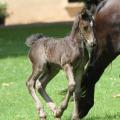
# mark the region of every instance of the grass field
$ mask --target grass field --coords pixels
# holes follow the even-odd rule
[[[0,120],[38,120],[38,116],[36,112],[34,104],[32,99],[28,93],[25,83],[28,77],[31,72],[31,65],[27,57],[28,48],[24,45],[24,44],[26,37],[33,33],[43,32],[46,35],[60,37],[66,36],[72,26],[68,24],[54,24],[52,25],[47,25],[43,26],[39,25],[25,26],[18,26],[14,27],[0,28]],[[101,79],[97,84],[96,87],[95,100],[95,104],[93,108],[86,117],[85,120],[120,120],[120,98],[114,98],[113,96],[119,93],[120,93],[120,57],[118,57],[105,71]],[[56,103],[57,105],[63,98],[63,96],[58,95],[59,92],[65,88],[66,88],[67,80],[66,80],[63,72],[60,72],[50,83],[47,87],[47,91],[52,97]],[[68,108],[65,112],[62,118],[62,120],[70,120],[70,118],[72,111],[73,104],[71,101]],[[50,111],[46,105],[42,98],[39,99],[41,99],[45,107],[44,107],[46,111],[48,116],[47,115],[48,120],[54,120]]]

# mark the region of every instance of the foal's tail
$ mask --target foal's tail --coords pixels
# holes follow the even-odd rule
[[[29,47],[31,47],[33,43],[41,38],[45,37],[44,36],[44,35],[40,33],[35,33],[37,34],[34,34],[30,36],[26,39],[25,44]]]

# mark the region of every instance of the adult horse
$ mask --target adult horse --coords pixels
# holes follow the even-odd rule
[[[86,73],[83,77],[82,88],[80,98],[78,101],[79,117],[82,118],[87,115],[87,114],[94,104],[94,99],[95,85],[96,83],[99,79],[107,66],[119,55],[120,55],[120,0],[105,0],[104,4],[99,4],[101,5],[97,7],[100,9],[97,9],[95,18],[96,28],[95,26],[96,31],[97,43],[98,41],[97,46],[94,51],[93,60],[92,62],[91,60],[91,66],[89,66]],[[82,94],[85,90],[86,92],[83,98]]]
[[[102,1],[104,0],[85,0],[87,7],[92,13],[94,13],[98,4]]]

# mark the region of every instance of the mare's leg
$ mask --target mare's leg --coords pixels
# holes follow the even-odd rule
[[[28,88],[29,92],[33,98],[34,101],[36,106],[37,111],[41,119],[41,120],[45,120],[46,116],[43,110],[42,104],[41,103],[39,99],[36,94],[35,89],[35,85],[36,81],[40,75],[43,71],[43,66],[41,66],[38,64],[34,65],[33,63],[33,69],[32,74],[29,78],[26,84]]]
[[[60,106],[61,107],[57,110],[56,115],[56,117],[61,117],[65,109],[67,108],[69,100],[75,89],[75,84],[76,86],[73,73],[72,68],[72,66],[68,64],[66,64],[66,66],[65,64],[63,68],[66,74],[68,81],[68,90],[66,95]]]
[[[47,93],[45,89],[46,86],[49,82],[59,71],[59,69],[55,69],[54,67],[54,71],[51,67],[51,69],[49,68],[39,80],[37,80],[36,84],[36,88],[37,88],[39,93],[40,93],[43,98],[47,103],[49,107],[54,114],[56,113],[56,106],[52,100]]]

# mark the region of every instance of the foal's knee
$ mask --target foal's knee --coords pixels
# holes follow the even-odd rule
[[[27,89],[28,87],[29,92],[31,92],[34,87],[34,81],[30,80],[29,79],[26,83]]]

